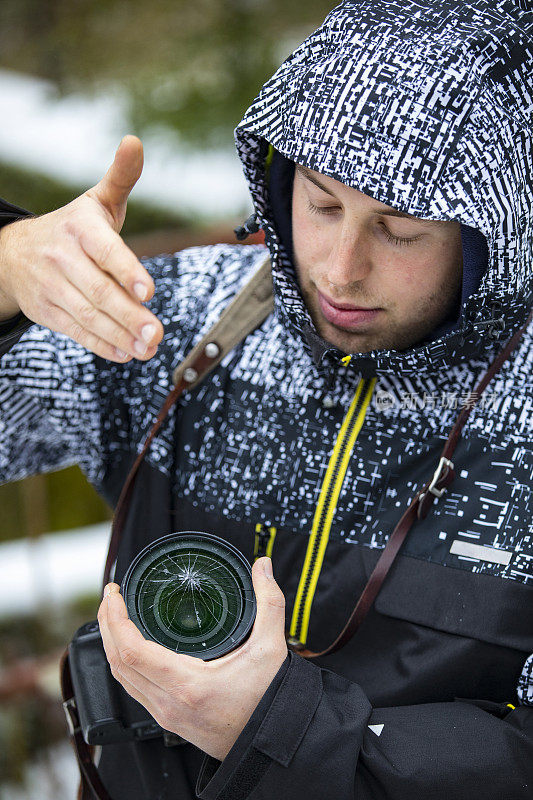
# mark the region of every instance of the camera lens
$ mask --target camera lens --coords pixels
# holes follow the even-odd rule
[[[168,535],[155,541],[142,550],[132,562],[122,582],[122,592],[130,618],[146,637],[176,652],[199,657],[208,660],[219,657],[234,649],[246,639],[254,623],[256,612],[256,602],[249,563],[237,548],[216,536],[202,532],[187,531]]]

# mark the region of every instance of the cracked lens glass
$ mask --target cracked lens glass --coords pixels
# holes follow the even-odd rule
[[[214,658],[237,647],[249,632],[255,617],[255,601],[249,564],[237,549],[217,537],[197,532],[170,535],[155,542],[139,554],[131,566],[125,579],[123,592],[130,617],[144,633],[157,642],[175,651],[205,658]]]

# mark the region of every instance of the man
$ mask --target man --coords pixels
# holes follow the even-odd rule
[[[116,582],[145,543],[176,530],[207,530],[229,540],[252,560],[259,615],[248,645],[206,664],[147,646],[128,620],[116,583],[98,611],[102,637],[116,678],[166,726],[189,742],[168,748],[160,741],[103,746],[99,770],[113,798],[359,798],[514,799],[530,797],[533,784],[533,651],[530,409],[531,325],[489,387],[491,401],[474,405],[455,453],[455,481],[425,519],[416,521],[373,607],[351,642],[327,657],[305,659],[291,648],[301,646],[323,651],[339,634],[400,516],[431,475],[456,416],[503,345],[526,321],[531,307],[531,120],[533,16],[513,2],[360,2],[342,2],[266,83],[236,131],[237,146],[272,260],[275,312],[227,356],[205,382],[183,396],[154,441],[140,472],[116,566]],[[2,481],[78,461],[95,487],[113,504],[171,382],[172,372],[264,259],[265,248],[220,245],[137,261],[118,238],[129,192],[142,170],[140,142],[128,136],[103,181],[62,210],[7,226],[0,237],[5,353],[1,361]],[[270,553],[276,581],[260,572]],[[138,282],[146,289],[146,307],[135,297]]]

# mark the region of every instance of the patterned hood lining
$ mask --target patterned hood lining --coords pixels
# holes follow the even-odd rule
[[[269,142],[286,157],[362,191],[379,201],[419,217],[440,220],[458,220],[484,233],[489,247],[489,265],[477,291],[462,304],[462,326],[428,343],[402,351],[380,350],[352,356],[352,365],[364,371],[414,373],[440,370],[474,356],[492,356],[526,319],[532,298],[531,254],[533,250],[533,16],[514,2],[431,2],[427,0],[394,2],[361,0],[338,4],[317,29],[284,62],[251,105],[235,132],[237,149],[272,259],[276,313],[299,332],[303,343],[320,360],[338,364],[342,353],[319,339],[298,288],[293,266],[275,232],[264,166]]]

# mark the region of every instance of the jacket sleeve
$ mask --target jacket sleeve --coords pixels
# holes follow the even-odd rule
[[[78,464],[92,485],[107,498],[104,488],[106,475],[119,448],[105,427],[118,414],[127,415],[123,426],[127,435],[132,436],[127,416],[129,409],[139,403],[139,398],[153,369],[152,361],[121,364],[103,360],[68,336],[51,330],[28,319],[22,313],[0,324],[0,484]],[[143,259],[143,263],[156,282],[156,294],[147,305],[157,316],[161,316],[168,285],[177,279],[174,259]],[[168,272],[162,281],[157,273]],[[127,441],[125,446],[136,445],[136,441]]]
[[[533,793],[533,707],[524,704],[513,709],[508,704],[469,700],[374,709],[360,686],[291,652],[285,672],[274,693],[269,688],[223,763],[206,755],[198,777],[196,794],[202,800],[256,800],[278,797],[288,800],[392,800],[468,800],[481,797],[485,800],[527,800]],[[519,690],[519,696],[524,703],[533,701],[533,656],[526,663]]]
[[[22,218],[30,216],[35,216],[35,214],[8,202],[0,197],[0,227]]]
[[[15,322],[11,332],[5,332],[0,341],[0,484],[21,479],[27,476],[59,469],[78,463],[98,489],[105,468],[108,448],[102,436],[102,418],[106,411],[100,402],[101,384],[94,354],[66,336],[30,322],[26,331],[26,322]]]
[[[0,322],[0,356],[11,348],[20,339],[22,335],[33,323],[21,312],[11,319]],[[19,219],[34,216],[35,214],[10,203],[0,198],[0,228]]]
[[[108,412],[102,407],[101,382],[94,354],[67,337],[35,323],[20,312],[15,317],[0,322],[0,484],[20,479],[30,475],[59,469],[77,463],[97,489],[101,489],[101,481],[106,469],[109,447],[102,433],[102,417]],[[35,215],[0,198],[0,228],[19,219]]]

